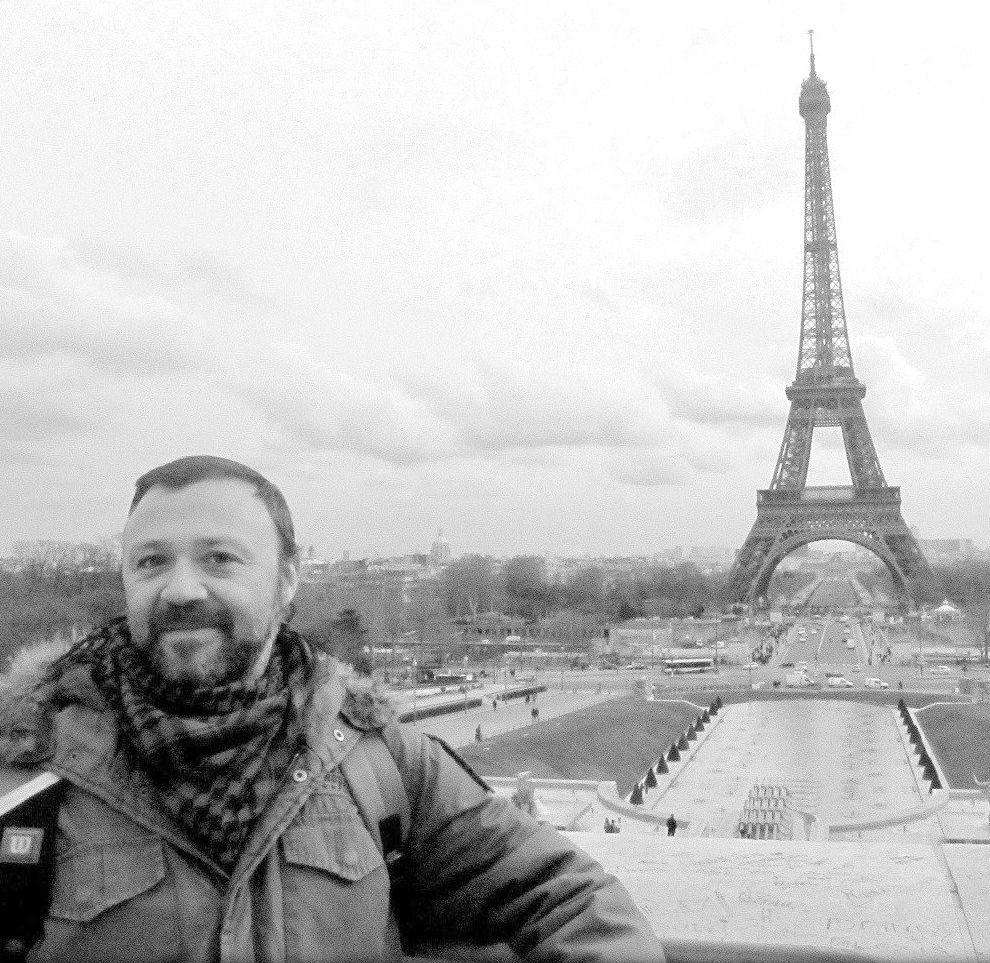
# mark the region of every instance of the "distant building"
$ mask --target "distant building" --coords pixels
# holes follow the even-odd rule
[[[436,540],[433,542],[430,551],[430,557],[433,563],[437,565],[442,565],[449,561],[451,557],[451,549],[449,543],[445,538],[442,529],[438,533]]]
[[[733,551],[723,546],[692,546],[687,555],[687,560],[693,563],[703,570],[714,570],[730,566],[733,559]]]
[[[976,553],[972,539],[964,538],[949,538],[947,539],[919,539],[918,544],[924,554],[930,561],[941,562],[949,562],[971,557]]]

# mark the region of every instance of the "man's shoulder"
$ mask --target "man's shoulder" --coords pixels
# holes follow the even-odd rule
[[[339,716],[351,727],[364,731],[383,731],[398,722],[398,711],[387,688],[376,680],[357,675],[352,668],[331,658],[321,658],[317,666],[317,689],[315,701],[317,713],[332,725]]]
[[[359,677],[352,673],[342,678],[343,694],[340,712],[350,724],[357,728],[365,730],[382,730],[398,720],[398,715],[395,705],[387,689],[379,682]]]

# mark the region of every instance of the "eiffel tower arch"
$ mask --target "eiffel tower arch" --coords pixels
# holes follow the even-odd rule
[[[791,407],[770,487],[757,493],[757,518],[730,571],[727,592],[730,600],[753,602],[765,597],[771,576],[782,559],[797,548],[813,541],[833,539],[856,543],[871,551],[886,565],[901,599],[917,602],[933,599],[934,576],[900,512],[900,488],[887,485],[870,433],[862,403],[867,390],[854,373],[841,287],[825,122],[831,106],[826,86],[816,73],[812,45],[809,77],[802,84],[798,107],[806,126],[803,302],[797,370],[794,382],[785,390]],[[806,484],[814,430],[819,427],[840,427],[852,484],[848,486],[810,486]]]

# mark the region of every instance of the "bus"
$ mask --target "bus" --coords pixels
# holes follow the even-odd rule
[[[672,675],[676,674],[701,673],[714,670],[714,659],[710,658],[668,658],[663,661],[663,671]]]

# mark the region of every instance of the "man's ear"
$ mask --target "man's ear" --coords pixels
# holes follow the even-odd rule
[[[280,588],[280,600],[282,608],[287,608],[291,604],[298,589],[300,573],[299,559],[292,559],[281,563]]]

